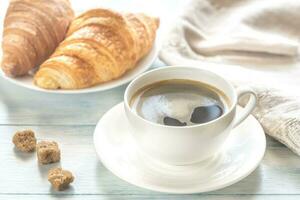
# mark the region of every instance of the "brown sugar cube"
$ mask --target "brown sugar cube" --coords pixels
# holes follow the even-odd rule
[[[60,150],[57,143],[54,141],[42,141],[37,144],[37,155],[39,163],[44,164],[48,164],[58,162],[60,161]]]
[[[48,180],[52,185],[55,190],[61,191],[67,188],[68,188],[69,184],[73,182],[74,181],[74,177],[71,172],[67,170],[63,170],[62,168],[52,168],[54,169],[50,169],[48,173]]]
[[[19,150],[23,152],[31,152],[35,150],[36,146],[36,140],[34,132],[31,130],[26,130],[22,131],[19,131],[15,133],[12,140],[15,145],[15,147]]]

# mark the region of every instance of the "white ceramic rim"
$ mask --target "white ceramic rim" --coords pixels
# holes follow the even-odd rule
[[[97,131],[101,125],[100,126],[101,118],[98,122],[95,129],[93,137],[94,144],[96,152],[101,162],[104,166],[107,169],[113,173],[113,174],[126,182],[138,187],[154,191],[173,194],[194,194],[198,193],[209,192],[224,188],[228,186],[232,185],[240,181],[251,174],[257,167],[260,163],[264,156],[266,148],[266,137],[265,137],[263,129],[258,121],[251,115],[247,116],[256,122],[258,126],[257,127],[262,135],[261,139],[263,140],[262,142],[263,146],[261,148],[262,150],[258,156],[257,154],[257,159],[255,163],[247,168],[246,173],[224,184],[221,184],[210,187],[203,189],[188,190],[180,191],[177,189],[174,190],[164,189],[160,187],[152,186],[147,185],[140,181],[135,181],[127,178],[117,171],[113,170],[113,168],[103,159],[102,159],[99,147],[97,147]],[[112,109],[118,106],[124,102],[122,102],[110,108]],[[102,117],[107,114],[110,110],[109,109]],[[244,123],[246,122],[241,122]]]
[[[19,78],[15,78],[7,77],[1,69],[0,70],[0,74],[4,79],[13,84],[24,88],[36,91],[45,93],[64,94],[78,94],[91,93],[103,91],[117,87],[118,87],[127,83],[134,79],[136,76],[144,72],[149,69],[157,57],[158,55],[160,45],[159,32],[157,32],[157,37],[152,48],[150,52],[136,64],[136,67],[127,72],[121,77],[117,79],[101,84],[88,88],[72,90],[49,90],[40,88],[36,86],[32,83],[33,84],[29,84],[23,83],[26,81],[21,81],[22,77],[18,79]]]
[[[148,71],[142,74],[141,74],[131,81],[130,83],[127,87],[124,94],[124,104],[131,113],[132,114],[136,117],[143,121],[144,123],[148,123],[152,125],[153,126],[155,126],[173,129],[187,129],[193,127],[199,127],[211,124],[216,122],[224,118],[225,117],[235,109],[237,105],[237,95],[236,90],[231,83],[222,77],[215,73],[198,67],[192,66],[166,66],[159,68]],[[204,71],[211,74],[213,76],[217,77],[217,78],[222,80],[227,83],[228,87],[233,91],[234,96],[233,96],[230,108],[221,116],[215,119],[205,123],[197,124],[190,126],[168,126],[152,122],[145,119],[140,116],[134,112],[132,110],[130,106],[129,105],[128,98],[129,100],[128,94],[129,92],[137,81],[145,76],[157,71],[172,69],[175,69],[190,69],[195,70]]]

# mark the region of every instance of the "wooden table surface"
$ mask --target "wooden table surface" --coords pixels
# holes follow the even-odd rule
[[[123,95],[126,85],[108,91],[91,94],[73,95],[66,95],[46,94],[28,90],[15,86],[0,77],[0,200],[65,199],[85,200],[108,199],[127,199],[131,200],[144,199],[168,199],[172,200],[191,199],[211,199],[242,200],[247,199],[256,200],[276,200],[280,199],[291,200],[300,199],[300,158],[284,146],[272,139],[267,138],[267,150],[262,162],[254,172],[242,181],[223,189],[209,193],[192,195],[174,195],[154,192],[136,187],[121,180],[105,169],[97,157],[93,145],[92,138],[95,125],[102,115],[114,105],[122,101]],[[56,140],[60,145],[62,152],[62,159],[60,163],[44,166],[38,165],[35,154],[28,154],[20,153],[14,149],[11,139],[15,131],[29,128],[33,129],[39,139]],[[74,172],[76,179],[71,188],[62,192],[56,192],[52,190],[47,180],[47,172],[50,167],[60,165]],[[175,5],[171,0],[161,2],[154,0],[147,4],[136,1],[129,1],[128,6],[148,8],[152,6],[152,9],[166,14],[175,13],[180,8],[179,3]],[[108,5],[115,6],[126,6],[124,1],[102,1]],[[157,61],[152,66],[162,66],[161,62]],[[0,7],[3,8],[3,1],[1,0]]]

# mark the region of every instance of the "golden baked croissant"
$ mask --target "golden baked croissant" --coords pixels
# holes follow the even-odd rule
[[[11,0],[5,17],[4,26],[3,39],[2,43],[3,55],[1,67],[7,76],[20,76],[28,73],[28,71],[39,65],[51,55],[60,42],[64,39],[69,25],[74,16],[71,6],[68,0]]]
[[[159,25],[159,20],[142,14],[120,14],[110,10],[104,9],[95,9],[86,12],[75,19],[71,24],[66,38],[55,51],[51,58],[44,62],[34,77],[34,81],[37,86],[48,89],[76,89],[88,87],[115,79],[121,76],[127,71],[135,66],[138,61],[149,52],[154,42],[156,31]]]

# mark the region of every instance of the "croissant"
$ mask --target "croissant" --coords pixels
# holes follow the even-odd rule
[[[94,9],[86,12],[79,16],[72,22],[68,31],[66,39],[61,43],[52,56],[41,65],[34,78],[34,81],[37,86],[47,89],[76,89],[90,87],[94,85],[116,79],[135,66],[138,61],[149,52],[153,45],[157,29],[159,25],[159,19],[150,17],[143,14],[122,14],[106,9]]]
[[[30,70],[39,65],[50,56],[58,45],[65,37],[69,24],[74,17],[74,13],[68,0],[11,0],[5,17],[2,43],[3,55],[1,66],[6,75],[15,77],[27,74]]]

